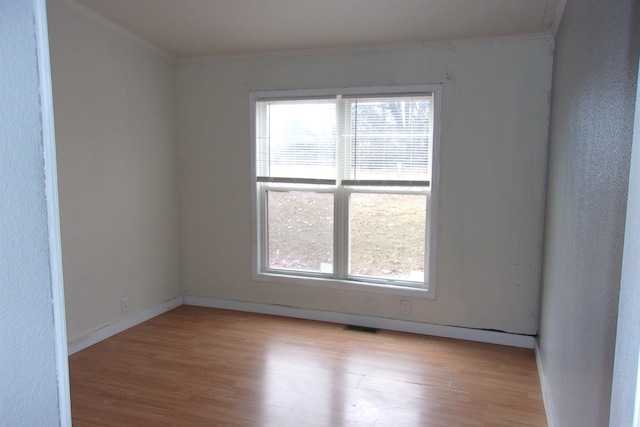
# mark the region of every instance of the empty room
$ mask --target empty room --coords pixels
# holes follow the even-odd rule
[[[637,91],[640,44],[640,7],[636,1],[546,0],[350,0],[305,1],[283,0],[37,0],[20,2],[2,1],[2,78],[2,247],[2,366],[2,425],[349,426],[638,426],[640,331],[639,239],[640,197]]]

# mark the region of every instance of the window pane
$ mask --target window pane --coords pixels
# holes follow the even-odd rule
[[[334,197],[333,193],[322,193],[307,191],[267,191],[268,249],[268,268],[329,273],[333,273],[333,233]]]
[[[368,180],[429,180],[431,171],[429,162],[431,137],[432,97],[423,95],[422,97],[355,98],[345,100],[346,145],[349,151],[345,153],[345,170],[342,175],[344,179]]]
[[[349,274],[357,276],[370,276],[388,279],[424,282],[425,241],[426,195],[412,195],[353,193],[350,196],[350,230],[349,245],[350,249]]]
[[[278,100],[257,102],[257,175],[265,177],[327,179],[336,179],[336,110],[335,99],[323,100]]]

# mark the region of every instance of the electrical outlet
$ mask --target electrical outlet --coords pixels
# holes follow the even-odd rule
[[[411,302],[408,300],[401,300],[400,309],[401,315],[406,316],[412,315],[411,314]]]
[[[128,311],[128,299],[127,297],[123,297],[121,300],[121,312],[124,313]]]

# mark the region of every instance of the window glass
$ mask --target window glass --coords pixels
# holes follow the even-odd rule
[[[268,268],[278,269],[333,273],[333,194],[307,191],[267,191],[268,253]]]
[[[352,193],[350,197],[349,216],[350,221],[349,234],[349,247],[350,253],[349,274],[356,276],[370,276],[417,282],[424,282],[426,231],[426,195],[405,194]]]
[[[348,145],[349,152],[346,157],[350,160],[345,165],[348,170],[344,179],[364,180],[369,179],[396,180],[429,180],[430,113],[431,97],[393,97],[391,98],[363,98],[347,99],[345,112],[348,125],[347,131]]]
[[[336,179],[336,120],[335,100],[285,100],[263,102],[261,108],[262,113],[259,117],[258,162],[259,175],[263,176],[283,178],[325,178]]]

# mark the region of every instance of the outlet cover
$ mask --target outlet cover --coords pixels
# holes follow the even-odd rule
[[[400,309],[400,311],[403,316],[407,316],[411,315],[411,302],[407,300],[401,300]]]

